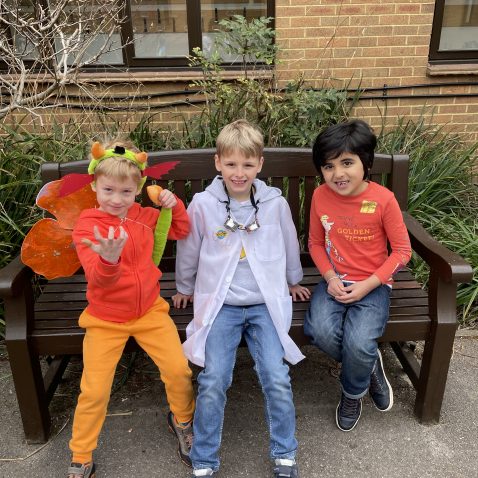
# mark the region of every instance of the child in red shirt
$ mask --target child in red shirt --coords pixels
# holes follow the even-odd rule
[[[340,376],[342,395],[336,410],[336,424],[343,432],[352,430],[360,418],[362,407],[362,397],[369,391],[375,406],[382,411],[389,411],[393,404],[393,391],[385,375],[377,340],[382,334],[388,319],[392,276],[409,261],[411,254],[410,242],[399,206],[392,192],[383,186],[368,180],[369,172],[373,162],[376,138],[368,124],[361,120],[353,120],[348,122],[330,126],[317,137],[313,149],[313,161],[323,181],[314,192],[311,206],[309,244],[310,253],[323,278],[314,291],[304,325],[305,333],[310,336],[313,344],[342,364]],[[390,255],[386,244],[391,246]]]
[[[183,352],[177,329],[169,315],[169,305],[160,295],[159,281],[161,273],[152,258],[155,229],[159,214],[158,209],[140,206],[135,200],[147,178],[141,175],[147,163],[138,159],[138,150],[131,144],[114,142],[104,148],[99,157],[93,155],[89,170],[94,176],[93,188],[100,208],[83,210],[74,228],[73,240],[88,283],[87,288],[88,306],[79,317],[79,326],[86,329],[83,345],[83,369],[80,394],[74,417],[72,437],[69,444],[72,452],[72,461],[67,474],[68,478],[92,478],[96,475],[93,454],[105,417],[115,370],[127,341],[131,336],[147,352],[160,370],[170,408],[167,424],[178,440],[179,453],[183,462],[190,466],[189,452],[192,442],[192,420],[194,409],[193,389],[191,379],[192,373]],[[189,233],[189,220],[184,204],[171,191],[163,190],[157,198],[163,208],[172,209],[172,220],[168,235],[170,239],[182,239]]]

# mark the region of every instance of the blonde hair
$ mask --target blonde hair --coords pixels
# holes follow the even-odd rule
[[[224,127],[219,134],[216,141],[216,152],[219,157],[238,151],[244,154],[245,158],[261,158],[263,153],[264,145],[263,136],[259,128],[244,119],[240,119],[229,124]]]
[[[143,178],[141,172],[137,166],[129,159],[116,156],[104,159],[96,167],[94,173],[94,180],[101,176],[106,176],[123,181],[130,178],[136,182],[139,186]],[[139,149],[130,141],[118,139],[108,141],[104,143],[104,149],[113,149],[117,146],[119,146],[134,152],[139,152]]]

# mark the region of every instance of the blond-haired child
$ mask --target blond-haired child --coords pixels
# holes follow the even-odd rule
[[[280,190],[269,186],[256,177],[263,165],[263,137],[259,130],[243,119],[225,126],[217,138],[216,169],[220,174],[204,192],[195,195],[188,209],[191,222],[191,232],[185,239],[178,241],[176,271],[178,294],[172,299],[175,307],[184,307],[194,294],[194,318],[187,328],[188,338],[184,345],[186,357],[203,368],[198,377],[199,388],[194,423],[195,436],[191,454],[194,476],[214,476],[219,468],[219,451],[227,390],[231,384],[237,348],[244,337],[255,363],[255,368],[264,393],[266,421],[270,434],[270,456],[274,461],[274,476],[297,478],[295,424],[295,413],[288,367],[284,359],[295,365],[303,356],[288,334],[292,317],[292,300],[308,298],[310,292],[297,283],[303,278],[297,236],[289,207]]]
[[[87,478],[95,476],[93,454],[105,417],[116,367],[128,338],[133,337],[152,359],[160,370],[170,408],[168,423],[178,440],[180,456],[189,465],[189,451],[192,440],[192,422],[194,403],[190,369],[182,350],[177,330],[168,313],[169,305],[159,294],[161,272],[152,260],[153,234],[160,211],[154,208],[141,206],[134,201],[144,182],[142,175],[145,163],[138,161],[138,150],[131,144],[114,142],[106,146],[100,156],[92,159],[89,172],[94,174],[93,188],[100,208],[83,211],[73,231],[73,238],[87,281],[87,307],[80,316],[79,325],[86,329],[83,347],[83,370],[80,393],[74,417],[72,437],[69,444],[72,452],[72,462],[68,470],[68,478]],[[183,238],[189,233],[189,220],[183,203],[168,190],[163,190],[158,197],[162,207],[172,209],[172,221],[168,237],[173,240]]]

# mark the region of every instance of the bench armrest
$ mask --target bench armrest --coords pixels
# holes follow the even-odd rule
[[[18,256],[6,266],[0,270],[0,298],[4,299],[5,310],[6,334],[7,343],[19,342],[24,343],[27,339],[28,333],[33,328],[34,312],[34,296],[32,280],[34,273],[30,268],[21,262],[20,256]]]
[[[451,283],[465,283],[470,281],[473,276],[473,270],[469,263],[464,260],[460,255],[451,251],[436,240],[430,235],[420,223],[407,212],[402,212],[407,229],[411,240],[412,248],[430,267],[444,282]]]
[[[15,297],[21,294],[25,287],[31,288],[31,279],[33,275],[33,271],[21,262],[20,256],[17,257],[4,267],[5,268],[0,269],[0,298],[6,298]]]

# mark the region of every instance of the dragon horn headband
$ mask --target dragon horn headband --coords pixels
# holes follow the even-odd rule
[[[121,146],[117,146],[112,149],[106,149],[98,142],[94,142],[91,148],[91,152],[92,158],[89,164],[88,170],[88,174],[92,175],[100,162],[108,158],[115,157],[124,158],[132,162],[143,172],[147,165],[147,152],[142,152],[136,153]]]

